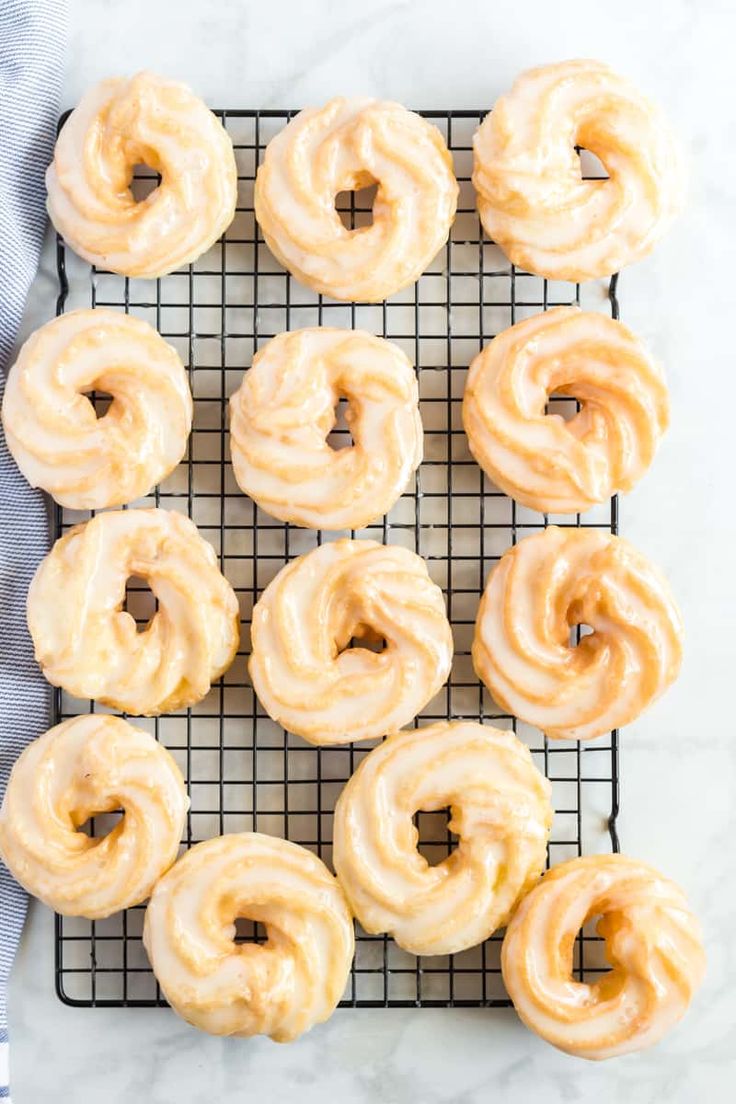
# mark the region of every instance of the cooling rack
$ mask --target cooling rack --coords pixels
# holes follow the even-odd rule
[[[321,324],[366,329],[400,344],[418,369],[426,457],[412,484],[384,521],[352,535],[405,545],[423,556],[446,597],[457,652],[449,681],[415,723],[462,717],[511,727],[531,746],[534,760],[552,782],[555,818],[548,859],[554,864],[587,851],[617,850],[618,752],[616,733],[588,745],[546,740],[539,732],[503,714],[473,674],[470,650],[475,614],[486,575],[509,545],[550,523],[618,530],[617,500],[581,516],[549,517],[518,506],[490,483],[470,456],[459,413],[467,365],[483,344],[512,323],[553,306],[582,302],[579,285],[544,280],[515,268],[481,232],[471,184],[472,136],[484,111],[423,111],[443,133],[453,154],[460,187],[458,211],[449,242],[416,285],[378,305],[337,303],[311,292],[292,279],[271,256],[254,221],[252,191],[256,169],[268,140],[286,125],[294,111],[217,111],[234,143],[239,175],[238,214],[224,237],[193,265],[160,280],[130,280],[89,267],[58,241],[59,313],[79,307],[108,306],[145,318],[178,350],[190,374],[195,414],[187,456],[170,477],[138,506],[155,505],[188,513],[219,554],[221,568],[239,596],[243,643],[233,666],[197,707],[158,719],[133,719],[169,747],[185,775],[191,800],[184,847],[222,832],[254,830],[285,836],[331,861],[332,810],[341,788],[372,743],[319,749],[285,732],[267,717],[254,696],[246,671],[251,610],[265,586],[289,559],[341,534],[316,533],[277,522],[259,510],[236,486],[229,460],[227,402],[257,348],[282,330]],[[342,1006],[509,1006],[500,971],[500,935],[459,955],[418,959],[399,949],[390,938],[357,931],[355,960]],[[56,917],[56,988],[67,1004],[108,1007],[165,1005],[142,946],[143,906],[101,921]],[[445,814],[417,815],[421,849],[430,862],[440,861],[452,845]],[[592,979],[604,967],[595,935],[580,934],[574,956],[578,977]],[[340,195],[336,203],[347,226],[358,227],[370,221],[371,194],[363,192]],[[143,626],[152,613],[154,598],[140,581],[130,580],[126,607]],[[586,289],[586,307],[618,313],[616,279]],[[55,692],[55,722],[98,707]],[[56,507],[56,536],[91,515]],[[132,185],[139,199],[157,184],[156,175],[143,168]],[[330,441],[338,448],[350,439],[340,411]],[[259,927],[238,921],[238,940],[265,938]],[[564,415],[571,401],[551,398]],[[105,396],[94,395],[99,413],[105,409]]]

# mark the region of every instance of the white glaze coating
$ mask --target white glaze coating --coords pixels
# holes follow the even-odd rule
[[[237,191],[237,172],[231,140],[215,115],[183,84],[144,71],[131,78],[111,78],[89,88],[62,128],[46,177],[49,217],[64,239],[80,256],[101,268],[125,275],[150,278],[160,276],[191,262],[210,247],[234,219]],[[162,175],[161,184],[141,202],[136,202],[129,188],[134,166],[142,162]]]
[[[658,1042],[682,1017],[703,977],[705,966],[700,927],[689,908],[683,891],[646,864],[616,854],[580,857],[552,868],[521,903],[508,927],[502,949],[502,969],[506,987],[523,1022],[549,1042],[570,1054],[590,1059],[604,1059],[639,1050]],[[604,939],[611,970],[594,983],[583,983],[573,978],[574,938],[589,918],[601,914],[596,930]]]
[[[192,420],[192,401],[186,374],[178,354],[145,321],[120,312],[100,308],[64,314],[43,326],[26,341],[9,373],[1,414],[9,449],[28,482],[49,492],[59,504],[72,509],[96,509],[125,504],[145,495],[174,469],[184,454]],[[112,394],[113,401],[101,419],[84,393],[94,389]]]
[[[380,301],[415,281],[446,242],[455,213],[458,188],[445,142],[436,127],[399,104],[381,100],[335,98],[322,107],[302,110],[269,144],[255,184],[255,212],[269,248],[294,276],[316,291],[340,300]],[[351,231],[344,227],[334,205],[338,192],[359,189],[377,183],[372,225]]]
[[[430,579],[424,559],[403,547],[382,545],[373,541],[342,539],[319,547],[289,563],[268,586],[253,610],[252,645],[249,670],[255,691],[268,714],[289,730],[316,744],[336,744],[383,735],[408,724],[444,684],[451,667],[453,644],[442,592]],[[351,638],[384,637],[387,646],[379,653],[364,647],[348,647]]]
[[[674,681],[679,671],[682,651],[682,620],[665,578],[627,541],[599,530],[550,527],[509,548],[489,576],[478,612],[472,654],[476,672],[504,710],[540,728],[551,738],[589,739],[631,722]],[[583,624],[595,630],[574,647],[570,643],[570,627]]]
[[[428,727],[394,733],[365,757],[339,797],[335,811],[333,853],[336,872],[358,920],[368,933],[389,932],[401,947],[416,955],[452,955],[482,942],[506,922],[520,897],[535,883],[545,865],[547,840],[552,820],[551,785],[534,766],[530,752],[512,733],[472,722],[442,722]],[[460,838],[450,857],[431,867],[417,849],[417,831],[412,818],[418,810],[431,812],[451,806],[449,829]]]
[[[95,714],[76,717],[55,726],[30,744],[15,763],[0,811],[0,855],[16,879],[32,894],[61,914],[100,919],[147,899],[155,882],[176,859],[189,804],[182,776],[171,754],[151,736],[117,717]],[[77,830],[89,817],[121,808],[125,814],[106,836],[93,838]]]
[[[238,391],[230,399],[230,436],[233,466],[239,486],[267,512],[277,518],[311,528],[337,530],[362,528],[389,512],[422,459],[422,433],[416,376],[408,358],[397,345],[364,332],[321,327],[280,334],[259,350]],[[326,441],[335,419],[334,409],[342,396],[348,400],[347,419],[354,445],[334,450]]]
[[[530,70],[517,78],[510,92],[500,98],[475,135],[473,183],[478,194],[478,208],[485,231],[517,266],[550,278],[579,281],[606,276],[647,255],[669,227],[684,203],[684,175],[678,148],[663,113],[627,81],[601,62],[575,59]],[[576,144],[598,155],[610,177],[606,180],[582,180]]]
[[[219,570],[215,553],[187,517],[172,511],[152,509],[107,512],[73,528],[57,541],[36,572],[28,594],[28,621],[37,659],[47,680],[78,697],[89,697],[131,714],[144,715],[172,712],[200,700],[231,663],[239,643],[239,608],[234,592]],[[158,609],[142,633],[122,606],[127,578],[134,576],[144,578],[159,601]]]
[[[668,420],[668,399],[662,373],[641,341],[621,323],[597,312],[583,312],[575,307],[558,307],[525,320],[502,332],[483,349],[471,364],[463,399],[463,422],[474,457],[497,486],[529,508],[548,513],[581,513],[617,492],[630,490],[647,470]],[[544,412],[550,394],[566,394],[581,401],[581,410],[567,421],[554,411]]]
[[[158,882],[146,912],[143,939],[156,976],[171,1006],[194,1026],[217,1035],[267,1035],[279,1042],[290,1041],[329,1017],[343,995],[354,951],[353,923],[347,902],[334,876],[312,852],[285,840],[253,832],[222,836],[196,845]],[[235,920],[243,916],[265,925],[268,942],[234,944]]]

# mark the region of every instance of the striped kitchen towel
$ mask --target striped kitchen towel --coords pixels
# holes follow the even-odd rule
[[[9,367],[30,286],[36,272],[46,223],[44,173],[52,155],[60,97],[66,39],[66,0],[0,0],[0,399],[4,388],[4,374]],[[0,800],[3,796],[12,764],[27,742],[42,732],[48,723],[48,690],[35,661],[24,615],[28,587],[38,562],[48,547],[49,531],[46,502],[43,494],[30,488],[14,464],[0,430]],[[26,896],[0,862],[0,1098],[9,1099],[6,1008],[7,982],[26,913]]]

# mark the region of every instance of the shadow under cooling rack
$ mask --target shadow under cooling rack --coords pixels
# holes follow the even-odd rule
[[[227,402],[260,345],[280,331],[319,324],[366,329],[399,343],[418,369],[426,457],[411,486],[384,520],[353,535],[405,545],[422,555],[446,596],[456,649],[450,680],[416,721],[467,718],[514,728],[531,747],[535,761],[552,782],[555,816],[549,862],[617,846],[615,820],[618,809],[617,735],[586,745],[554,741],[502,714],[473,672],[470,650],[475,614],[487,572],[512,543],[552,522],[617,530],[616,501],[578,517],[549,518],[514,504],[488,481],[469,454],[459,412],[468,363],[487,340],[516,321],[555,305],[581,302],[578,285],[550,281],[516,270],[480,230],[471,183],[472,137],[483,112],[425,112],[448,140],[460,185],[458,213],[448,243],[416,284],[379,305],[338,303],[316,295],[290,278],[268,252],[254,220],[252,194],[254,174],[267,142],[295,113],[288,111],[219,111],[232,138],[239,171],[239,200],[235,219],[223,238],[192,265],[160,280],[132,280],[92,269],[58,243],[59,310],[106,305],[146,319],[178,350],[189,371],[195,414],[187,456],[171,476],[142,503],[187,512],[213,546],[241,604],[242,646],[232,667],[199,705],[181,713],[133,723],[152,732],[175,756],[187,780],[191,803],[184,846],[223,832],[254,830],[285,836],[331,861],[332,813],[340,789],[372,744],[318,749],[283,731],[259,707],[246,674],[251,611],[262,590],[287,560],[339,534],[321,534],[282,524],[262,513],[236,486],[229,460]],[[349,1006],[508,1006],[499,968],[500,936],[453,957],[416,959],[387,939],[357,931],[355,960],[343,1004]],[[60,999],[75,1005],[126,1006],[164,1004],[142,947],[143,906],[98,922],[56,917],[56,983]],[[443,814],[418,814],[423,854],[435,862],[452,846]],[[588,979],[604,968],[598,939],[584,931],[574,950],[577,975]],[[368,196],[344,195],[347,224],[358,227],[370,219]],[[134,582],[129,588],[128,609],[144,623],[150,615],[152,595]],[[616,281],[593,288],[595,307],[617,314]],[[57,691],[56,721],[92,708]],[[90,515],[56,508],[56,535]],[[149,173],[135,188],[156,186]],[[239,939],[257,936],[245,926],[239,930]]]

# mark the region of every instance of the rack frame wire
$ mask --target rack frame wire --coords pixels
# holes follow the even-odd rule
[[[184,774],[192,802],[183,846],[226,831],[259,830],[282,835],[313,850],[331,864],[331,813],[339,790],[373,743],[318,749],[280,729],[261,709],[247,678],[248,631],[253,604],[276,571],[291,558],[339,534],[317,533],[277,522],[260,511],[236,486],[228,458],[227,402],[258,347],[281,330],[324,324],[366,329],[401,344],[418,369],[426,457],[413,483],[384,521],[352,535],[406,544],[426,558],[432,576],[445,592],[457,650],[449,682],[414,723],[463,718],[510,727],[531,745],[534,761],[552,781],[555,822],[548,855],[552,863],[592,850],[618,850],[619,777],[617,733],[587,745],[549,740],[501,712],[472,671],[470,644],[475,613],[488,571],[508,546],[551,522],[618,532],[617,499],[590,514],[551,519],[520,507],[492,485],[469,454],[459,413],[468,362],[496,333],[524,317],[558,304],[581,304],[581,285],[558,285],[513,267],[480,229],[471,182],[472,135],[485,111],[427,111],[420,113],[440,128],[454,157],[461,197],[450,240],[418,283],[379,305],[338,303],[305,290],[273,260],[254,220],[252,193],[255,172],[268,140],[297,113],[292,110],[217,110],[232,138],[238,165],[239,198],[235,220],[223,238],[195,263],[159,281],[132,280],[90,268],[57,238],[58,314],[74,307],[108,306],[146,318],[182,354],[194,395],[194,425],[186,457],[170,478],[139,505],[179,509],[191,516],[219,553],[220,565],[241,601],[242,639],[236,662],[199,705],[175,715],[131,721],[150,731],[172,751]],[[356,929],[356,956],[341,1007],[509,1007],[499,971],[500,934],[460,955],[420,959],[401,951],[388,936],[370,936]],[[106,1007],[166,1006],[141,946],[143,905],[102,921],[55,917],[55,980],[58,997],[68,1005]],[[444,814],[417,814],[422,850],[430,862],[439,861],[453,846]],[[577,977],[591,979],[605,969],[599,938],[587,930],[578,936],[574,958]],[[350,192],[337,201],[347,226],[358,227],[370,220],[370,196]],[[150,591],[131,582],[126,607],[144,625],[155,607]],[[102,707],[72,699],[58,689],[54,695],[54,722]],[[602,288],[595,306],[619,317],[616,275]],[[90,516],[55,507],[55,537]],[[155,173],[137,172],[134,190],[139,197],[156,184]],[[259,927],[239,921],[237,940],[265,938]],[[348,443],[347,428],[339,420],[329,440],[337,447]],[[101,413],[105,397],[92,395]]]

